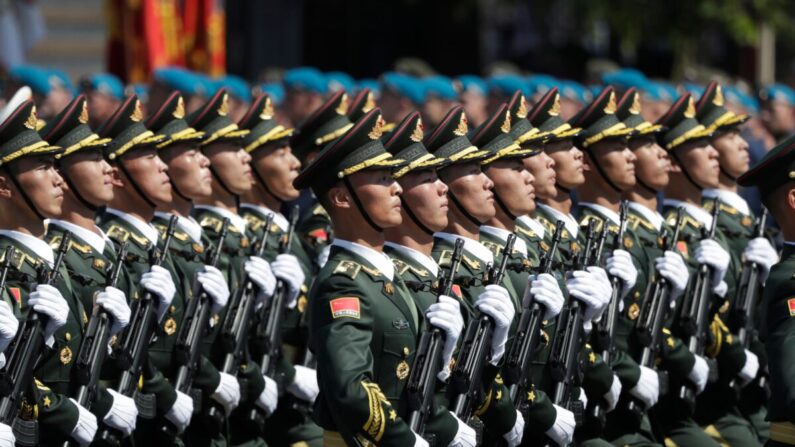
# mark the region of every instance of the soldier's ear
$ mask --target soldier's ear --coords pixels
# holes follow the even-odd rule
[[[0,197],[7,199],[11,199],[12,193],[10,187],[10,183],[6,173],[3,171],[0,175]]]
[[[123,188],[124,186],[124,182],[122,179],[120,171],[118,166],[111,164],[111,182],[114,187]]]
[[[341,182],[336,186],[330,188],[326,194],[329,202],[332,208],[348,209],[353,206],[352,202],[352,198],[347,189]]]
[[[787,204],[790,210],[795,210],[795,188],[788,188],[786,198]]]
[[[676,173],[680,173],[682,172],[681,167],[677,161],[676,157],[671,156],[670,158],[671,168],[670,166],[670,171]]]

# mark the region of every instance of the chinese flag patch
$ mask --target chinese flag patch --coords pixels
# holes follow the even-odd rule
[[[360,303],[358,297],[345,297],[331,300],[330,305],[332,316],[334,319],[344,317],[360,319]]]
[[[795,316],[795,298],[791,298],[787,300],[787,304],[789,312],[789,314],[791,317]]]
[[[676,246],[678,250],[686,260],[689,256],[688,249],[687,245],[685,241],[678,241],[676,245]]]
[[[456,284],[453,284],[451,288],[451,290],[455,297],[461,299],[462,297],[462,293],[460,285]]]
[[[18,305],[21,301],[21,293],[20,288],[16,287],[9,287],[9,293]]]
[[[326,230],[322,229],[317,229],[307,233],[318,242],[326,242],[328,239],[328,233]]]

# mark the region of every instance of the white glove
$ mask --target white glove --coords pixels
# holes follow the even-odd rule
[[[138,414],[137,408],[133,399],[119,393],[112,389],[107,389],[113,399],[111,407],[109,411],[103,419],[103,422],[109,426],[121,431],[125,436],[129,436],[134,430],[136,426],[136,421]]]
[[[300,289],[305,280],[305,275],[296,257],[291,254],[279,254],[271,265],[272,271],[274,276],[282,280],[288,287],[288,292],[286,306],[291,309],[295,307],[298,297],[300,293]]]
[[[709,372],[709,367],[705,359],[697,355],[695,357],[695,362],[692,369],[688,375],[688,379],[696,386],[696,394],[700,394],[705,388],[708,380]]]
[[[498,364],[504,354],[509,329],[514,316],[515,312],[511,299],[506,289],[498,285],[488,285],[476,300],[475,305],[479,310],[493,319],[495,323],[495,327],[491,342],[491,358],[490,363],[494,365]]]
[[[15,447],[15,437],[12,430],[10,426],[0,423],[0,447]]]
[[[582,404],[582,408],[588,408],[588,398],[586,393],[584,389],[583,388],[579,388],[579,394],[577,398],[581,403]]]
[[[625,297],[635,285],[637,278],[637,270],[632,261],[630,253],[622,249],[617,249],[612,252],[612,256],[607,259],[606,267],[609,274],[620,279],[622,283],[621,298]]]
[[[248,260],[245,262],[244,269],[248,276],[259,289],[260,295],[267,298],[272,296],[275,290],[276,278],[272,272],[270,264],[262,258],[254,256],[250,256]]]
[[[642,401],[647,409],[653,406],[657,403],[659,396],[659,377],[656,371],[650,368],[640,365],[640,377],[638,382],[635,387],[630,390],[630,394]]]
[[[293,382],[287,387],[287,391],[299,398],[305,401],[314,402],[319,392],[316,369],[314,369],[299,365],[295,365],[295,376]]]
[[[50,285],[40,284],[36,286],[36,290],[30,294],[28,304],[34,311],[42,314],[48,317],[44,332],[44,338],[51,347],[52,343],[52,336],[59,328],[66,324],[69,313],[69,306],[58,289]]]
[[[321,268],[325,265],[328,260],[330,252],[330,245],[325,245],[318,254],[316,260],[318,267]]]
[[[210,265],[204,265],[204,271],[197,273],[197,279],[206,293],[212,301],[212,313],[216,314],[227,304],[230,294],[229,286],[222,272],[215,267]]]
[[[18,330],[19,322],[9,304],[4,301],[0,301],[0,352],[4,351],[14,339]],[[0,434],[0,440],[2,440],[2,436]]]
[[[756,376],[758,372],[759,368],[759,363],[757,355],[750,351],[746,349],[745,351],[746,359],[745,363],[738,375],[742,386],[744,386],[751,382]]]
[[[457,417],[454,413],[450,412],[450,413],[456,420],[458,424],[458,429],[452,441],[448,445],[448,447],[476,447],[477,443],[477,436],[475,430]]]
[[[271,414],[277,409],[278,401],[278,390],[276,382],[268,376],[263,376],[265,383],[265,388],[256,401],[256,405],[265,411],[267,415]]]
[[[415,436],[415,441],[413,445],[415,447],[429,447],[429,443],[417,433],[412,431],[412,432]]]
[[[719,284],[712,288],[713,294],[714,294],[724,299],[728,291],[728,285],[725,281],[721,280]]]
[[[524,419],[522,415],[519,411],[516,411],[516,421],[513,427],[508,432],[503,434],[503,439],[505,439],[506,443],[509,447],[514,447],[520,445],[522,441],[525,423]]]
[[[566,283],[570,295],[581,301],[585,305],[584,314],[584,320],[587,322],[596,321],[601,315],[609,302],[612,292],[612,288],[603,269],[596,267],[589,267],[584,271],[574,271]]]
[[[553,404],[556,411],[556,416],[555,421],[552,427],[546,431],[546,435],[560,446],[566,446],[572,443],[575,426],[576,424],[574,414],[570,411],[562,407]]]
[[[115,287],[107,286],[104,290],[97,293],[96,300],[96,304],[102,307],[112,318],[112,324],[110,330],[111,336],[119,332],[129,324],[131,314],[131,310],[127,302],[125,293]]]
[[[441,295],[436,303],[432,304],[428,309],[426,313],[426,317],[430,324],[441,330],[445,333],[445,340],[442,358],[443,369],[439,372],[437,376],[439,380],[446,381],[450,374],[450,361],[457,344],[457,342],[464,327],[464,321],[460,309],[459,300],[445,295]]]
[[[158,306],[157,310],[158,320],[162,320],[172,301],[176,292],[176,287],[171,276],[170,272],[166,269],[158,265],[152,265],[149,271],[141,276],[140,284],[148,291],[152,293],[158,297]]]
[[[622,385],[619,379],[616,375],[613,375],[613,380],[610,389],[607,393],[603,396],[607,404],[606,412],[612,411],[616,406],[618,402],[622,389]]]
[[[747,261],[754,262],[760,267],[759,274],[760,272],[759,279],[761,283],[764,283],[772,266],[780,260],[777,252],[766,238],[760,237],[750,240],[743,254],[743,256]]]
[[[529,300],[531,296],[538,303],[543,306],[544,312],[543,319],[548,320],[557,316],[560,312],[563,306],[565,299],[560,288],[558,281],[549,272],[537,275],[532,275],[528,277],[528,284],[529,294],[526,293],[524,299]],[[531,304],[526,302],[522,305],[527,307]]]
[[[70,435],[76,442],[82,446],[91,443],[97,431],[97,423],[96,416],[88,410],[77,403],[74,399],[70,398],[70,401],[78,408],[78,420]]]
[[[183,432],[190,422],[193,412],[193,399],[189,396],[178,390],[176,391],[177,397],[173,405],[164,417],[171,422],[177,429],[179,433]]]
[[[681,296],[686,289],[689,277],[689,272],[682,256],[678,253],[669,250],[664,252],[664,255],[655,259],[655,266],[657,273],[668,281],[671,286],[670,294],[671,296],[671,307],[675,306],[676,299]]]
[[[223,406],[227,415],[238,406],[241,397],[240,386],[236,377],[224,372],[220,372],[220,381],[218,386],[211,396],[212,398]]]
[[[718,242],[712,239],[705,239],[700,241],[699,245],[694,253],[694,257],[698,263],[708,265],[713,268],[712,284],[713,288],[718,285],[724,278],[730,262],[730,255]]]

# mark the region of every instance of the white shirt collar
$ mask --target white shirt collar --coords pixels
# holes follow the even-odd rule
[[[710,229],[712,222],[712,216],[706,211],[702,207],[685,202],[673,199],[664,199],[664,204],[675,207],[684,207],[685,212]]]
[[[253,204],[249,203],[241,203],[241,208],[246,207],[250,208],[266,216],[273,216],[273,223],[277,225],[281,230],[286,232],[289,228],[289,223],[287,218],[280,213],[272,210],[266,207]]]
[[[580,202],[580,205],[586,207],[590,208],[595,211],[599,214],[611,220],[615,225],[620,225],[620,218],[619,214],[601,205],[595,203],[585,202]]]
[[[104,252],[104,249],[108,239],[104,232],[102,230],[95,226],[95,228],[99,233],[91,231],[67,221],[56,219],[49,219],[48,225],[55,225],[69,231],[88,243],[94,250],[101,254]]]
[[[478,241],[466,237],[444,232],[437,232],[433,236],[450,242],[454,244],[457,239],[461,239],[464,240],[464,249],[477,258],[486,263],[493,263],[494,260],[492,252]]]
[[[107,208],[105,211],[120,218],[134,227],[151,242],[155,246],[158,244],[159,234],[157,230],[152,225],[137,218],[127,213],[111,208]]]
[[[395,251],[401,253],[401,255],[414,261],[420,264],[432,273],[434,277],[438,277],[438,264],[430,257],[412,248],[402,245],[387,241],[385,244]]]
[[[363,258],[371,264],[371,266],[378,270],[391,281],[394,279],[394,266],[390,258],[384,253],[354,242],[343,240],[339,238],[335,238],[332,244],[333,246],[337,246],[352,252]]]
[[[746,216],[750,216],[751,212],[748,204],[745,199],[735,192],[731,191],[716,189],[707,189],[703,191],[703,196],[708,198],[717,199],[729,206],[738,210],[742,214]]]
[[[242,217],[237,214],[233,213],[226,209],[218,207],[207,205],[196,205],[195,208],[201,209],[205,209],[216,213],[230,220],[230,224],[236,228],[241,233],[245,233],[247,222]]]
[[[500,239],[501,241],[506,242],[511,232],[501,228],[483,225],[479,228],[482,233],[486,233],[492,236]],[[526,244],[523,239],[516,237],[514,245],[514,250],[520,253],[525,257],[527,257],[527,248]]]
[[[54,263],[54,254],[52,248],[43,240],[28,234],[12,230],[0,230],[0,235],[8,237],[16,241],[32,251],[41,258],[46,261],[49,266],[52,267]]]
[[[640,214],[655,226],[658,232],[661,230],[664,222],[664,218],[658,211],[650,209],[642,204],[635,202],[629,202],[628,206]]]
[[[579,230],[579,226],[575,218],[570,214],[565,214],[547,205],[538,202],[537,206],[542,207],[546,211],[552,214],[557,219],[563,221],[566,228],[571,234],[573,238],[577,238]]]
[[[177,215],[177,227],[189,235],[193,242],[203,246],[201,238],[203,232],[202,228],[196,220],[192,217],[185,217]],[[156,211],[155,215],[168,221],[173,214],[164,212]]]
[[[542,224],[536,220],[529,216],[520,216],[516,219],[523,224],[532,229],[539,237],[543,239],[545,235],[546,230],[543,224]]]

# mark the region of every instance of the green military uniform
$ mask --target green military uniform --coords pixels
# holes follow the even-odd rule
[[[347,115],[349,108],[348,95],[341,89],[334,94],[308,118],[298,127],[297,131],[290,141],[290,145],[294,153],[305,167],[307,163],[307,155],[320,150],[327,144],[341,136],[354,125]],[[319,255],[330,242],[332,238],[330,219],[326,211],[312,194],[307,204],[303,206],[296,233],[305,246],[305,250],[313,260],[317,260]],[[308,190],[306,194],[311,194]]]
[[[331,249],[328,261],[320,271],[311,289],[308,308],[310,325],[310,345],[318,360],[318,380],[320,392],[315,403],[314,418],[324,430],[325,445],[339,445],[343,442],[392,446],[414,445],[415,437],[404,419],[408,414],[404,392],[424,318],[388,258],[382,253],[358,244],[336,239]],[[378,139],[382,136],[383,120],[378,109],[374,109],[359,120],[347,134],[321,151],[317,159],[304,170],[295,181],[296,188],[311,187],[319,195],[341,181],[348,183],[347,177],[365,169],[385,169],[401,163],[386,152]],[[441,445],[449,444],[457,430],[457,423],[452,416],[445,412],[428,422]]]
[[[795,313],[795,247],[791,240],[785,240],[780,262],[773,266],[766,281],[760,304],[760,337],[764,343],[768,361],[771,394],[767,404],[767,418],[770,422],[770,438],[765,445],[769,447],[788,446],[795,445],[795,408],[793,402],[795,378],[792,367],[792,340],[795,329],[793,317]],[[739,184],[747,187],[754,186],[758,187],[763,200],[769,200],[771,194],[781,188],[792,189],[792,180],[795,176],[795,138],[790,137],[774,148],[750,170],[738,179]],[[783,221],[784,216],[776,214],[777,208],[771,208],[774,217]],[[788,207],[782,207],[782,213],[792,213]]]
[[[302,442],[317,445],[322,444],[322,431],[311,419],[310,404],[282,391],[288,383],[285,379],[295,377],[294,364],[304,362],[304,354],[307,350],[307,328],[305,314],[308,290],[315,271],[314,261],[306,251],[304,244],[297,240],[290,244],[290,253],[298,259],[306,279],[294,308],[285,309],[282,324],[282,355],[279,360],[276,380],[280,385],[282,397],[275,413],[269,417],[267,428],[264,435],[270,445],[291,444]],[[240,122],[241,127],[251,131],[243,140],[243,147],[249,153],[259,150],[266,150],[288,146],[288,139],[293,133],[293,129],[285,128],[276,122],[270,96],[260,95]],[[267,237],[267,248],[264,254],[266,260],[273,261],[280,252],[280,245],[287,236],[290,229],[288,220],[281,214],[265,207],[242,202],[239,212],[247,223],[247,234],[251,241]],[[253,165],[252,172],[261,186],[267,189],[268,185]],[[258,355],[263,355],[262,350],[255,345],[253,351]],[[270,215],[273,219],[270,227],[264,228]]]

